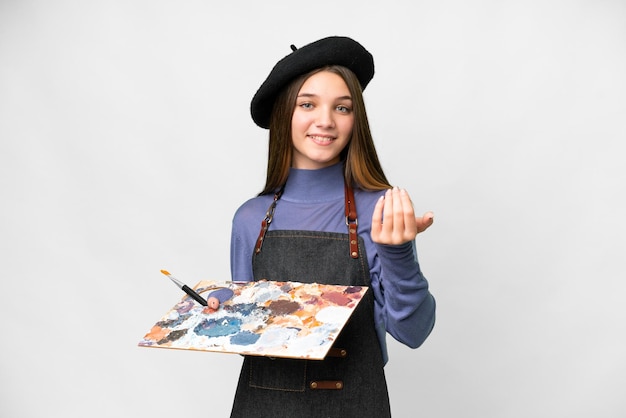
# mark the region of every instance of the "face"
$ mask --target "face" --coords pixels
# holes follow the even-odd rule
[[[348,87],[344,81],[339,75],[326,71],[321,71],[308,78],[299,91],[292,119],[291,133],[294,150],[293,154],[292,167],[303,169],[315,169],[327,167],[339,162],[341,152],[347,145],[351,136],[354,120],[352,101]]]

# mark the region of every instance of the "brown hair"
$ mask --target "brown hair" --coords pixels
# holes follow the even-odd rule
[[[332,65],[323,67],[302,75],[294,80],[282,90],[275,102],[271,116],[269,134],[269,148],[266,185],[260,195],[273,193],[286,183],[292,161],[293,149],[291,134],[291,123],[298,94],[303,84],[311,75],[323,71],[327,71],[341,76],[348,88],[353,101],[354,123],[351,138],[339,157],[344,163],[344,176],[347,183],[368,190],[383,190],[391,187],[383,171],[378,158],[369,126],[360,84],[354,73],[350,70],[342,66]]]

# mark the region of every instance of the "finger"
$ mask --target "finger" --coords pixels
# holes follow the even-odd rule
[[[383,215],[381,223],[382,224],[383,232],[389,232],[393,226],[393,211],[394,207],[393,196],[393,189],[388,189],[385,194],[383,210]]]
[[[393,224],[393,205],[392,190],[388,189],[383,196],[380,197],[375,207],[371,229],[371,236],[373,241],[385,244],[389,243],[390,236],[392,232]]]
[[[416,219],[414,210],[412,202],[408,193],[405,189],[400,189],[400,197],[402,204],[403,215],[403,219],[405,230],[409,230],[407,232],[416,234]]]
[[[373,237],[378,237],[382,229],[383,217],[383,212],[385,201],[385,196],[381,195],[375,205],[372,217],[371,229],[371,233]]]
[[[401,196],[401,192],[398,187],[394,187],[392,191],[392,211],[393,219],[392,231],[396,233],[400,233],[404,230],[405,226],[405,221],[403,203]]]
[[[417,233],[420,233],[424,231],[430,227],[434,222],[434,213],[430,211],[424,214],[421,218],[415,218],[417,226]]]

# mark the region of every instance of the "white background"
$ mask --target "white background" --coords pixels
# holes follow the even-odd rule
[[[136,345],[154,322],[183,295],[158,271],[165,268],[190,285],[202,279],[229,280],[230,223],[234,210],[264,186],[267,132],[255,126],[249,116],[249,100],[276,61],[297,47],[329,35],[347,35],[361,42],[375,57],[376,75],[364,94],[382,164],[391,182],[408,189],[419,212],[435,211],[435,225],[417,239],[420,261],[438,303],[438,320],[432,335],[419,350],[410,350],[389,338],[391,359],[386,368],[394,417],[623,417],[626,413],[626,318],[624,272],[624,141],[626,137],[626,3],[617,0],[471,1],[314,1],[51,1],[1,0],[0,5],[0,315],[0,417],[117,417],[228,416],[242,358],[232,355],[140,348]]]

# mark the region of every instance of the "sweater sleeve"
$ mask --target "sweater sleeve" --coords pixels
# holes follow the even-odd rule
[[[238,228],[234,224],[231,232],[230,253],[231,279],[233,281],[252,281],[253,274],[252,273],[252,267],[251,262],[245,262],[245,260],[251,260],[252,255],[247,253],[248,246],[246,246],[238,232]]]
[[[378,265],[372,269],[372,285],[374,290],[377,315],[377,327],[380,333],[382,328],[400,342],[412,348],[417,348],[424,342],[433,328],[435,320],[435,300],[429,291],[428,284],[421,271],[417,257],[414,241],[397,246],[375,244],[378,253],[377,260]]]
[[[252,258],[257,235],[259,231],[261,219],[263,219],[263,203],[259,203],[259,199],[252,199],[240,207],[236,212],[233,218],[231,231],[230,252],[231,281],[254,281],[252,263]]]

